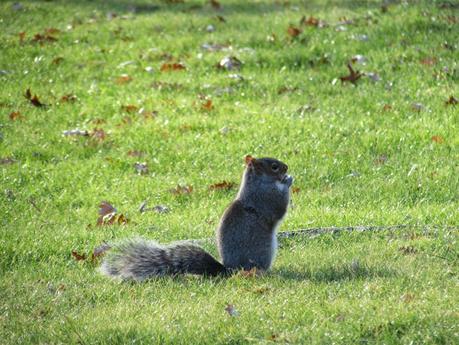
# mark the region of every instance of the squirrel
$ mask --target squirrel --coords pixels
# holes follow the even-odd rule
[[[189,242],[176,242],[165,246],[153,241],[142,239],[134,239],[122,242],[114,246],[107,255],[101,266],[101,272],[109,277],[127,280],[141,281],[157,276],[182,274],[186,273],[210,276],[223,275],[228,275],[238,270],[250,270],[254,268],[260,271],[265,271],[270,268],[275,257],[277,246],[276,232],[287,211],[290,195],[290,188],[293,182],[293,178],[287,174],[288,166],[279,160],[271,158],[263,158],[257,159],[250,156],[245,156],[245,167],[240,188],[236,197],[224,212],[217,229],[217,239],[218,251],[222,259],[221,263],[199,246]]]

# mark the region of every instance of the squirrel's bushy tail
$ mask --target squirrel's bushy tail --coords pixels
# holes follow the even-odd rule
[[[225,267],[199,246],[188,242],[178,242],[167,245],[161,245],[153,241],[141,239],[135,239],[123,242],[114,246],[108,253],[102,264],[101,269],[102,273],[115,278],[116,277],[126,280],[132,280],[141,281],[156,276],[180,274],[185,273],[207,275],[211,276],[228,273]]]

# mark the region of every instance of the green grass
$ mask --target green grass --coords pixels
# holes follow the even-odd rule
[[[459,106],[444,104],[452,96],[459,99],[458,38],[459,9],[441,7],[442,1],[390,2],[387,13],[380,10],[381,1],[224,1],[219,12],[203,1],[180,2],[120,1],[23,1],[18,11],[10,0],[0,3],[0,137],[1,180],[0,201],[0,342],[7,344],[51,343],[108,344],[144,343],[221,344],[269,343],[328,344],[453,344],[459,342],[458,244],[459,206]],[[245,154],[277,157],[288,164],[299,191],[292,195],[292,206],[280,231],[310,227],[409,224],[409,228],[395,232],[346,234],[283,240],[271,273],[255,278],[206,279],[192,276],[156,279],[142,284],[116,283],[98,274],[96,262],[73,260],[72,251],[89,254],[102,243],[139,235],[163,241],[212,237],[220,216],[237,191],[209,191],[209,185],[225,180],[239,183]],[[98,204],[106,199],[131,220],[128,225],[96,227]],[[380,82],[363,76],[354,86],[338,79],[348,73],[346,63],[357,53],[366,57],[366,65],[353,64],[360,71],[378,73]],[[302,33],[293,39],[286,34],[289,24],[298,27],[302,15],[324,19],[330,26],[323,28],[301,26]],[[100,127],[107,133],[104,141],[89,137],[64,137],[61,132],[77,128],[90,131]],[[241,71],[219,71],[215,66],[225,55],[234,55],[244,63]],[[56,42],[32,42],[33,35],[57,27]],[[122,109],[127,104],[158,113],[152,121]],[[160,72],[168,56],[187,67],[184,71]],[[150,207],[160,204],[170,208],[170,213],[137,212],[144,199]],[[29,87],[49,107],[36,108],[23,96]],[[232,46],[231,52],[205,52],[201,47],[205,42]],[[179,184],[193,186],[192,194],[176,196],[168,191]],[[140,176],[133,167],[136,161],[148,163],[148,173]],[[343,16],[355,22],[339,32],[336,26]],[[224,307],[232,303],[239,315],[230,317]],[[201,109],[205,97],[212,100],[213,110]],[[74,103],[60,100],[66,93],[78,96]],[[124,73],[133,79],[126,84],[115,82]],[[141,158],[128,156],[130,149],[145,153]],[[236,72],[245,78],[240,82],[228,76]],[[11,120],[10,113],[21,112],[21,119]],[[6,158],[14,159],[13,164],[3,164]],[[205,31],[211,23],[216,31]],[[26,32],[22,43],[18,33]],[[205,247],[216,253],[210,243]]]

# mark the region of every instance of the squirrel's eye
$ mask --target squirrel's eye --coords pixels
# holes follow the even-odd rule
[[[273,163],[271,167],[273,172],[278,172],[279,170],[279,165],[275,163]]]

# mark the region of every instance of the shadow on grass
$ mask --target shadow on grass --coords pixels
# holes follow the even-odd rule
[[[363,280],[381,277],[389,277],[396,276],[395,270],[385,267],[373,267],[355,262],[354,263],[337,266],[320,267],[316,270],[309,270],[301,271],[284,268],[271,272],[275,276],[279,276],[287,280],[295,280],[300,281],[307,280],[315,282],[324,283],[351,280]]]

